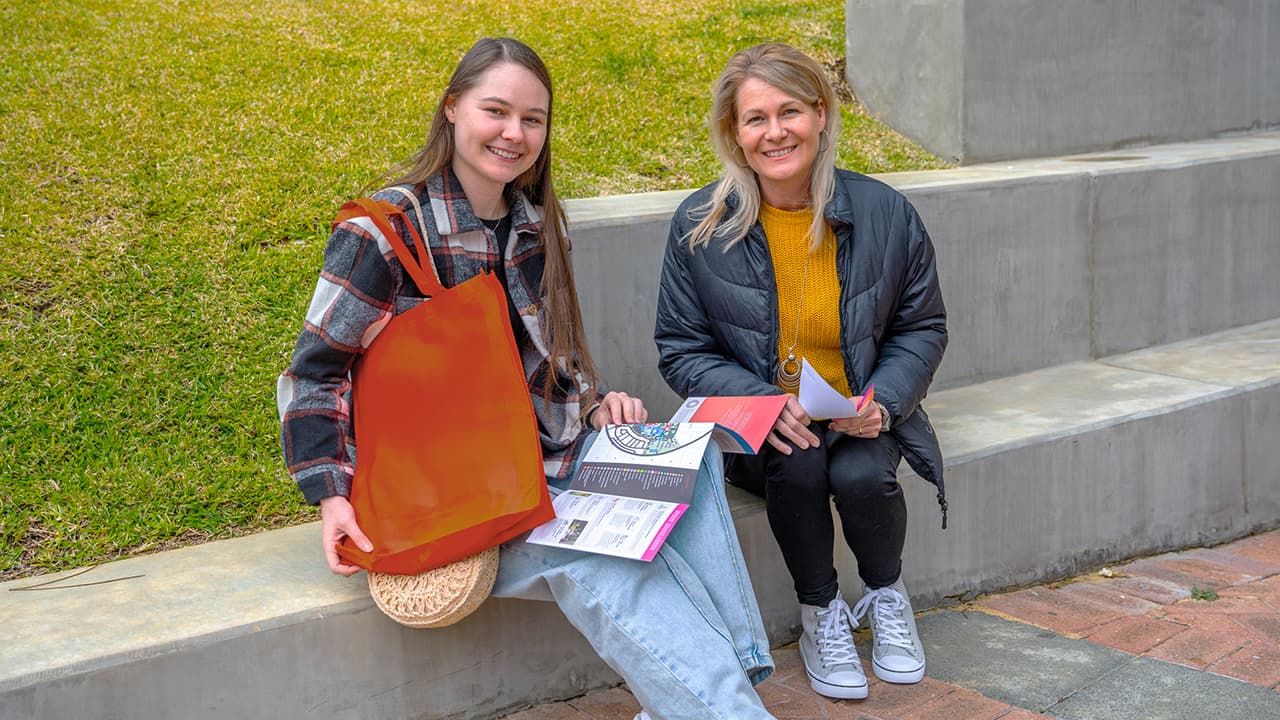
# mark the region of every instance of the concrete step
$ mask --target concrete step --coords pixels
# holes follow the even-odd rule
[[[347,580],[329,574],[320,560],[316,523],[106,564],[78,577],[29,578],[0,585],[0,622],[8,636],[0,661],[0,720],[35,718],[390,718],[493,717],[508,709],[575,695],[619,681],[550,604],[493,600],[457,626],[436,630],[406,630],[382,616],[369,599],[362,574]],[[932,487],[903,472],[911,518],[903,575],[919,610],[950,596],[991,590],[1077,574],[1104,562],[1180,547],[1232,539],[1280,523],[1280,319],[1099,361],[1074,363],[937,393],[926,401],[946,454],[950,529],[940,532]],[[759,500],[734,490],[735,519],[771,637],[779,645],[795,639],[797,618],[794,598]],[[840,575],[853,583],[854,563],[847,552],[839,554]],[[61,589],[19,590],[49,580],[48,588],[107,580],[112,582]]]

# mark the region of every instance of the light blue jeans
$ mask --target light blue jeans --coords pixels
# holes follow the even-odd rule
[[[693,501],[652,562],[641,561],[528,544],[519,539],[503,545],[493,597],[554,601],[610,667],[620,674],[645,710],[656,720],[746,719],[771,718],[752,686],[773,674],[774,664],[724,493],[721,451],[711,443],[697,477]]]

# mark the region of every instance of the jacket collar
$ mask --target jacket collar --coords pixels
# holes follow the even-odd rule
[[[854,221],[852,203],[851,199],[844,190],[843,184],[842,171],[837,168],[835,171],[833,196],[824,211],[825,218],[834,225],[852,225]],[[726,207],[731,212],[737,210],[741,202],[737,192],[733,192],[727,196],[725,201]],[[726,182],[723,178],[720,182]]]
[[[846,184],[841,170],[836,168],[833,183],[833,195],[826,207],[824,213],[827,219],[834,224],[841,224],[852,225],[854,221],[854,212],[851,198],[846,190]]]

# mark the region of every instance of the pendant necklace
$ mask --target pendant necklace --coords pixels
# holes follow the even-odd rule
[[[797,309],[795,325],[792,342],[787,351],[787,357],[779,364],[776,377],[777,383],[783,389],[789,391],[797,391],[799,387],[802,365],[793,352],[798,342],[798,337],[802,314],[804,296],[812,253],[810,249],[806,256],[806,261]]]

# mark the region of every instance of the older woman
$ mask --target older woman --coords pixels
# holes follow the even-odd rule
[[[818,63],[788,45],[766,44],[735,54],[717,82],[711,116],[711,138],[725,169],[723,178],[688,197],[672,219],[660,288],[655,335],[663,377],[680,396],[792,394],[757,462],[739,462],[728,471],[733,482],[765,495],[768,519],[793,580],[801,609],[801,652],[813,689],[833,698],[866,698],[867,684],[851,634],[865,614],[873,632],[872,669],[885,682],[914,683],[924,677],[925,659],[900,571],[908,513],[895,471],[902,457],[937,487],[944,514],[941,452],[921,404],[947,343],[945,311],[935,269],[933,247],[916,211],[899,193],[880,182],[833,166],[841,115],[830,83]],[[806,361],[831,385],[856,401],[874,384],[874,400],[856,417],[811,419],[796,398],[802,361]],[[864,585],[863,597],[852,611],[841,597],[833,557],[832,497]]]

